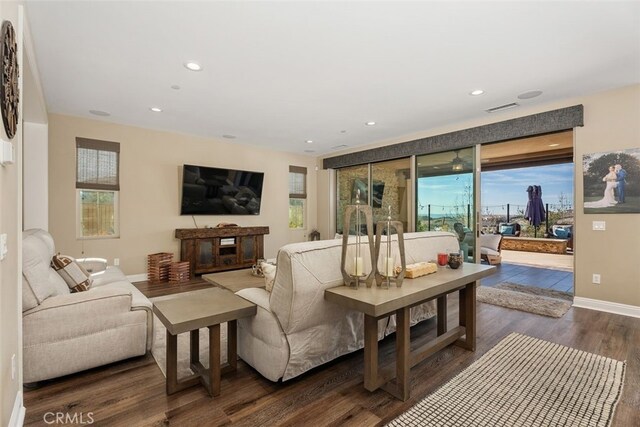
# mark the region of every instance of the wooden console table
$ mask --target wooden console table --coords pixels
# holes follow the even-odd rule
[[[464,263],[460,269],[439,268],[437,273],[413,279],[405,279],[401,287],[379,288],[374,285],[370,288],[362,287],[356,290],[345,286],[341,286],[325,290],[324,298],[349,309],[363,312],[365,316],[364,333],[365,337],[364,360],[364,388],[371,391],[382,388],[405,402],[410,396],[410,368],[447,346],[454,343],[470,351],[475,351],[476,291],[476,281],[495,272],[496,267],[469,263]],[[410,352],[410,307],[429,301],[437,298],[437,338]],[[378,320],[396,313],[396,365],[380,369],[378,365]],[[447,294],[458,291],[460,297],[459,326],[447,331]],[[395,376],[395,384],[390,382]]]
[[[181,261],[190,261],[191,277],[199,274],[238,269],[251,267],[259,259],[264,257],[264,235],[269,233],[269,227],[263,226],[256,227],[229,227],[211,228],[175,229],[175,237],[181,240]]]

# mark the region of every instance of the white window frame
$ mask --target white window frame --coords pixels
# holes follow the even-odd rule
[[[115,239],[120,237],[119,210],[119,191],[111,190],[85,189],[76,189],[76,237],[78,240]],[[105,192],[114,193],[114,226],[115,232],[113,235],[105,236],[82,236],[82,209],[81,207],[82,203],[80,193],[82,191]]]
[[[308,182],[307,169],[306,167],[294,166],[290,165],[288,178],[289,180],[292,173],[297,174],[303,175],[304,182],[304,186],[303,193],[293,194],[290,192],[289,195],[288,207],[290,211],[292,200],[302,200],[303,211],[302,216],[302,227],[291,227],[289,223],[289,230],[306,230],[308,221],[307,220],[307,188]],[[291,191],[290,187],[289,191]]]

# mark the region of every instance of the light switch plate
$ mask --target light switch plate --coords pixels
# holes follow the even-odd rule
[[[0,260],[4,260],[8,251],[7,244],[7,234],[0,234]]]
[[[604,221],[593,221],[592,224],[592,230],[599,231],[605,231],[606,229],[606,222]]]
[[[15,161],[15,151],[14,146],[11,142],[7,141],[0,141],[0,164],[4,165],[13,164]]]

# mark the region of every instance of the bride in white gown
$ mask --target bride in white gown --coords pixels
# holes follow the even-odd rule
[[[615,199],[614,190],[617,186],[617,177],[614,166],[610,166],[608,174],[604,176],[602,180],[606,182],[606,185],[603,198],[597,201],[591,202],[585,202],[584,205],[585,208],[595,208],[608,207],[616,205],[617,201]]]

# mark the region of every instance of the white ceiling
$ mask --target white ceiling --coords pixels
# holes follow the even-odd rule
[[[516,101],[527,106],[640,83],[640,2],[631,2],[285,2],[95,2],[29,1],[26,6],[49,112],[96,118],[88,110],[106,110],[112,115],[101,120],[217,138],[227,133],[238,137],[233,141],[299,153],[315,149],[314,155],[326,153],[339,145],[357,146],[487,115],[484,109]],[[517,101],[517,94],[534,89],[545,91],[539,98]],[[198,60],[205,70],[191,73],[182,66],[188,60]],[[467,92],[481,87],[486,94],[472,98]],[[161,106],[163,113],[151,113],[150,106]],[[364,126],[370,120],[378,122],[376,126]]]

